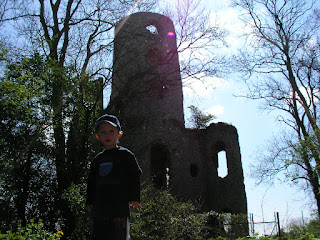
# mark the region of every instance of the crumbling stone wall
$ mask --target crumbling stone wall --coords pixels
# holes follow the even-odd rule
[[[125,18],[117,25],[115,33],[113,77],[111,98],[107,109],[108,113],[116,114],[121,120],[125,134],[121,142],[135,153],[142,168],[144,180],[152,179],[157,187],[164,187],[168,184],[172,192],[184,199],[190,199],[202,203],[203,210],[213,210],[219,212],[226,212],[247,214],[247,205],[237,130],[233,126],[223,123],[212,124],[206,129],[197,130],[185,128],[184,122],[182,85],[174,26],[171,20],[163,15],[152,13],[135,13]],[[225,151],[227,157],[228,175],[224,178],[218,177],[218,155],[219,151]]]

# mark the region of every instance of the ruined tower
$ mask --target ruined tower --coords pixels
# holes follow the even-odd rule
[[[174,26],[170,19],[160,14],[139,12],[131,15],[118,22],[115,32],[113,78],[110,102],[106,111],[118,116],[123,126],[124,136],[121,140],[121,144],[132,150],[136,155],[143,171],[143,180],[151,179],[157,187],[164,187],[168,184],[172,193],[184,199],[190,199],[202,203],[203,211],[213,210],[219,212],[228,212],[238,214],[247,214],[247,206],[237,129],[230,125],[222,123],[211,124],[208,128],[199,130],[185,128],[184,121],[182,87]],[[221,150],[226,152],[228,175],[222,179],[218,175],[218,154]]]

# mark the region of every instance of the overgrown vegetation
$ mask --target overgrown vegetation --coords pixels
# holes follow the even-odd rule
[[[37,53],[27,57],[22,56],[14,61],[6,60],[6,66],[4,74],[0,79],[0,134],[1,138],[0,143],[0,166],[2,170],[0,174],[0,214],[1,232],[16,228],[16,223],[21,219],[21,225],[25,226],[30,219],[42,219],[45,226],[53,232],[57,223],[63,219],[64,228],[68,223],[70,229],[65,233],[72,234],[78,212],[70,210],[61,195],[73,184],[80,184],[85,182],[89,159],[95,155],[95,145],[91,138],[99,100],[97,94],[99,87],[95,81],[85,78],[79,83],[79,79],[72,66],[63,68],[63,70]],[[55,160],[56,144],[54,137],[53,125],[58,124],[55,120],[52,104],[56,99],[51,95],[54,90],[53,80],[57,75],[61,76],[63,103],[59,107],[64,116],[63,127],[68,134],[64,143],[66,148],[64,160],[59,163]],[[58,181],[58,177],[64,181]]]
[[[283,238],[288,239],[319,239],[320,237],[320,224],[319,219],[313,219],[305,224],[303,223],[293,222],[289,224],[287,232],[283,233]]]
[[[234,239],[240,236],[246,236],[247,220],[246,216],[242,216],[229,214],[219,214],[215,212],[202,212],[199,205],[189,202],[181,201],[170,193],[168,189],[159,189],[147,182],[142,184],[141,201],[140,207],[132,212],[130,223],[130,230],[132,239],[138,240],[167,239],[192,239],[197,240],[214,238],[219,237]],[[86,239],[90,234],[90,219],[85,208],[85,184],[83,185],[73,185],[64,193],[62,198],[67,200],[69,207],[75,212],[77,221],[71,239]]]
[[[8,230],[6,234],[1,234],[0,232],[0,239],[6,239],[11,240],[15,239],[24,240],[52,240],[59,239],[65,234],[61,231],[57,231],[56,233],[53,233],[44,229],[44,225],[41,221],[37,222],[33,220],[32,220],[24,227],[21,226],[21,223],[18,224],[18,226],[17,230],[13,232]]]
[[[132,213],[131,226],[131,234],[133,239],[141,240],[144,239],[169,239],[174,236],[178,239],[203,239],[209,233],[205,227],[209,215],[199,213],[198,208],[191,203],[186,203],[180,202],[166,190],[160,190],[155,188],[151,185],[147,185],[142,192],[142,202],[139,208]]]
[[[222,240],[235,239],[240,240],[245,239],[248,237],[243,235],[243,228],[246,223],[246,216],[243,217],[229,214],[218,214],[214,212],[201,212],[200,207],[193,203],[180,201],[175,197],[171,195],[167,189],[158,189],[147,183],[143,183],[142,200],[140,207],[132,212],[131,221],[131,236],[133,240],[151,240],[155,239],[170,240],[174,239],[193,240]],[[62,197],[76,214],[75,231],[66,239],[87,239],[90,234],[90,219],[85,209],[85,185],[72,185],[63,195]],[[63,237],[63,230],[58,230],[60,225],[58,223],[56,231],[48,231],[42,221],[37,221],[32,220],[24,227],[19,223],[16,229],[8,231],[4,234],[0,234],[0,239],[58,239]],[[261,239],[297,239],[301,240],[308,239],[318,239],[320,236],[320,224],[318,220],[312,220],[305,224],[294,222],[290,224],[287,231],[281,231],[281,237],[276,236],[264,237],[254,237]],[[64,223],[60,223],[62,227]]]

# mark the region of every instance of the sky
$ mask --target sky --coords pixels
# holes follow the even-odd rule
[[[277,183],[272,186],[261,185],[257,186],[254,179],[250,177],[250,165],[258,160],[254,156],[260,147],[283,127],[276,119],[277,113],[273,112],[265,112],[259,109],[259,102],[243,98],[233,97],[244,89],[243,83],[231,79],[213,78],[205,84],[196,81],[192,86],[193,92],[188,88],[184,88],[184,97],[185,119],[187,120],[189,114],[187,107],[191,105],[195,105],[204,112],[213,114],[218,117],[213,122],[225,122],[231,124],[237,128],[241,152],[248,206],[248,213],[253,214],[254,222],[274,221],[274,213],[279,212],[281,227],[285,227],[291,220],[298,220],[300,221],[310,219],[311,207],[312,202],[307,194],[295,187],[291,187],[287,184],[281,183]],[[237,32],[244,27],[238,18],[238,14],[236,10],[228,6],[230,0],[203,0],[204,4],[214,15],[218,14],[219,18],[231,32]],[[255,224],[255,232],[262,234],[270,234],[275,224]],[[236,47],[240,44],[236,37],[229,37],[228,40],[232,47]]]

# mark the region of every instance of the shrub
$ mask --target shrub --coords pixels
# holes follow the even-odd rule
[[[15,232],[9,231],[5,234],[0,234],[0,239],[6,239],[11,240],[15,239],[24,240],[52,240],[59,239],[63,236],[63,232],[61,231],[54,233],[48,231],[43,228],[43,224],[41,220],[37,223],[32,220],[28,223],[26,227],[22,227],[20,222],[18,225],[18,229]]]
[[[311,220],[307,223],[306,224],[302,224],[298,222],[293,222],[289,225],[288,230],[288,232],[284,235],[289,239],[302,239],[300,240],[307,239],[311,239],[320,238],[320,223],[318,219],[313,219],[315,220]]]
[[[62,199],[64,199],[68,204],[72,214],[73,214],[74,224],[70,238],[79,240],[83,239],[87,239],[90,234],[91,220],[88,215],[87,212],[85,204],[86,188],[86,184],[72,184],[63,194]],[[63,221],[62,219],[61,226],[65,225],[64,224]]]
[[[131,225],[131,238],[137,240],[142,240],[146,239],[150,240],[157,239],[191,239],[195,240],[200,239],[206,239],[207,232],[205,227],[208,216],[200,213],[198,208],[189,202],[180,202],[166,190],[160,190],[151,185],[144,184],[144,187],[141,193],[141,197],[142,201],[140,207],[132,212]]]

